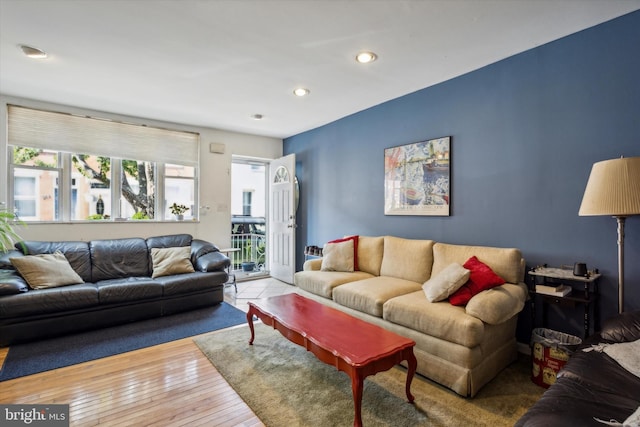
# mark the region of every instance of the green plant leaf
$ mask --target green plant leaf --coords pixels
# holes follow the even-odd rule
[[[16,225],[24,227],[25,223],[16,219],[15,215],[5,210],[0,210],[0,252],[6,252],[12,249],[15,242],[17,242],[21,240],[20,236],[15,232],[14,228]]]

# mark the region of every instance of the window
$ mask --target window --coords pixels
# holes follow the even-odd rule
[[[249,191],[245,190],[244,192],[243,190],[243,215],[247,216],[251,216],[252,198],[253,191]]]
[[[32,218],[36,217],[36,181],[37,177],[33,176],[17,176],[14,181],[15,201],[15,212],[21,218],[25,218],[27,217]]]
[[[9,202],[13,204],[16,213],[24,221],[76,221],[126,219],[161,220],[172,218],[167,207],[174,202],[187,205],[191,210],[185,215],[195,219],[197,213],[197,170],[199,147],[199,134],[169,130],[86,117],[31,109],[9,105],[8,143],[13,154],[10,158]],[[155,212],[165,212],[159,216]]]
[[[170,219],[174,216],[170,212],[169,207],[174,203],[185,206],[189,209],[184,215],[185,219],[194,218],[196,213],[195,208],[195,168],[187,166],[166,163],[164,173],[165,204],[164,213],[165,219]]]
[[[97,156],[86,154],[71,154],[72,168],[72,199],[71,220],[99,220],[110,219],[112,215],[111,210],[112,203],[111,198],[111,158]]]
[[[155,214],[156,196],[155,192],[156,180],[156,168],[155,163],[137,160],[121,160],[121,181],[120,190],[122,197],[121,217],[128,218],[147,220],[155,218]]]
[[[49,221],[56,220],[59,216],[59,205],[57,196],[59,173],[59,156],[55,152],[22,147],[14,147],[10,151],[12,164],[14,212],[22,221]]]

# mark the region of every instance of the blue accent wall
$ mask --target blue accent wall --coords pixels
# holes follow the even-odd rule
[[[617,313],[617,250],[616,221],[609,217],[578,217],[578,211],[592,164],[605,159],[640,156],[640,10],[514,56],[456,78],[376,106],[315,129],[285,139],[284,154],[295,153],[301,192],[297,236],[298,270],[302,266],[304,245],[319,245],[346,234],[387,235],[465,244],[520,248],[529,267],[545,263],[554,266],[585,262],[589,268],[599,268],[604,277],[600,281],[601,298],[599,305],[601,320]],[[385,148],[445,136],[451,136],[451,217],[384,216],[383,161]],[[627,310],[640,310],[640,215],[626,220],[626,268],[625,305]],[[550,307],[549,327],[571,333],[581,332],[581,309]],[[527,308],[519,318],[519,341],[527,341],[531,320]]]

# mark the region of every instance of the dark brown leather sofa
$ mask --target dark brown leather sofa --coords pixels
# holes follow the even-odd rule
[[[576,350],[562,370],[558,373],[556,381],[516,424],[517,427],[558,426],[591,426],[622,425],[640,406],[640,378],[628,371],[605,353],[594,350],[587,352],[581,350],[602,343],[617,343],[632,342],[640,339],[640,311],[624,313],[608,320],[600,333],[590,337]]]
[[[193,239],[188,233],[147,238],[134,238],[88,241],[65,241],[57,242],[27,241],[16,244],[18,250],[0,255],[0,267],[4,272],[0,279],[0,346],[104,327],[138,320],[156,317],[217,304],[223,301],[224,285],[228,278],[226,270],[231,261],[215,245],[199,239]],[[81,277],[84,283],[45,289],[32,290],[12,266],[9,258],[30,255],[49,254],[61,251],[75,272]],[[190,246],[190,260],[196,272],[152,278],[153,268],[151,253],[152,248],[166,248]]]

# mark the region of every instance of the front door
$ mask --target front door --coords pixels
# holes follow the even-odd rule
[[[296,192],[295,183],[295,154],[271,161],[269,174],[270,204],[269,227],[270,236],[269,241],[270,248],[269,253],[271,258],[270,267],[271,276],[286,283],[293,284],[293,278],[295,271]]]

